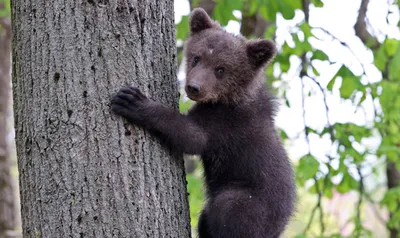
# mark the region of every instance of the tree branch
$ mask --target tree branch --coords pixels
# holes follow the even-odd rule
[[[333,34],[329,31],[321,27],[316,27],[313,29],[318,29],[322,31],[328,35],[332,37],[332,39],[338,41],[342,46],[346,47],[349,51],[355,58],[359,63],[362,68],[364,73],[366,72],[366,68],[361,60],[351,48],[347,43],[343,41],[338,38]]]
[[[242,20],[241,24],[240,31],[242,35],[248,38],[248,37],[253,36],[257,38],[264,38],[264,35],[266,31],[271,24],[271,22],[269,22],[262,17],[260,15],[257,11],[253,14],[249,14],[249,9],[250,7],[248,2],[245,2],[242,11]]]
[[[364,178],[361,171],[361,166],[357,166],[357,171],[360,178],[359,189],[359,199],[357,203],[356,210],[356,225],[355,232],[353,233],[357,234],[356,237],[359,237],[360,235],[360,228],[362,227],[361,216],[361,206],[363,201],[364,187]]]
[[[305,20],[308,24],[309,20],[309,10],[310,0],[302,0],[302,5],[305,16]]]
[[[367,31],[366,16],[367,8],[368,8],[369,0],[362,0],[360,5],[359,12],[356,23],[354,26],[355,33],[366,46],[371,48],[375,48],[379,46],[379,42]]]

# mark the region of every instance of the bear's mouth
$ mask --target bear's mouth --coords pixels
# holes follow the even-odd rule
[[[195,95],[187,94],[188,98],[192,100],[193,101],[197,101],[201,99],[201,96],[199,95]]]

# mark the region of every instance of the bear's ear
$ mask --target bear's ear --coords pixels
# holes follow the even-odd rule
[[[192,34],[200,32],[206,29],[208,29],[213,27],[217,24],[212,20],[211,20],[207,13],[201,8],[196,8],[191,12],[190,19],[190,30]]]
[[[246,44],[246,48],[248,57],[251,65],[256,68],[266,65],[269,61],[273,59],[276,53],[276,47],[274,43],[272,41],[268,40],[248,40]]]

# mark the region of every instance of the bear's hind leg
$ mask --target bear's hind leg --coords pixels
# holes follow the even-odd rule
[[[204,209],[201,214],[199,218],[198,227],[198,232],[199,238],[213,238],[213,237],[210,232],[209,229],[208,223],[208,219],[206,209]]]
[[[286,223],[279,217],[272,215],[267,203],[250,192],[245,190],[236,189],[234,190],[226,190],[218,194],[215,198],[210,200],[207,211],[207,216],[205,220],[207,230],[211,235],[206,237],[231,238],[272,238],[279,237],[284,229]]]

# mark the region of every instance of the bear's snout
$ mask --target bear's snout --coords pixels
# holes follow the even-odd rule
[[[190,95],[196,96],[197,95],[200,93],[200,86],[194,83],[191,83],[187,85],[186,88],[186,92]]]

